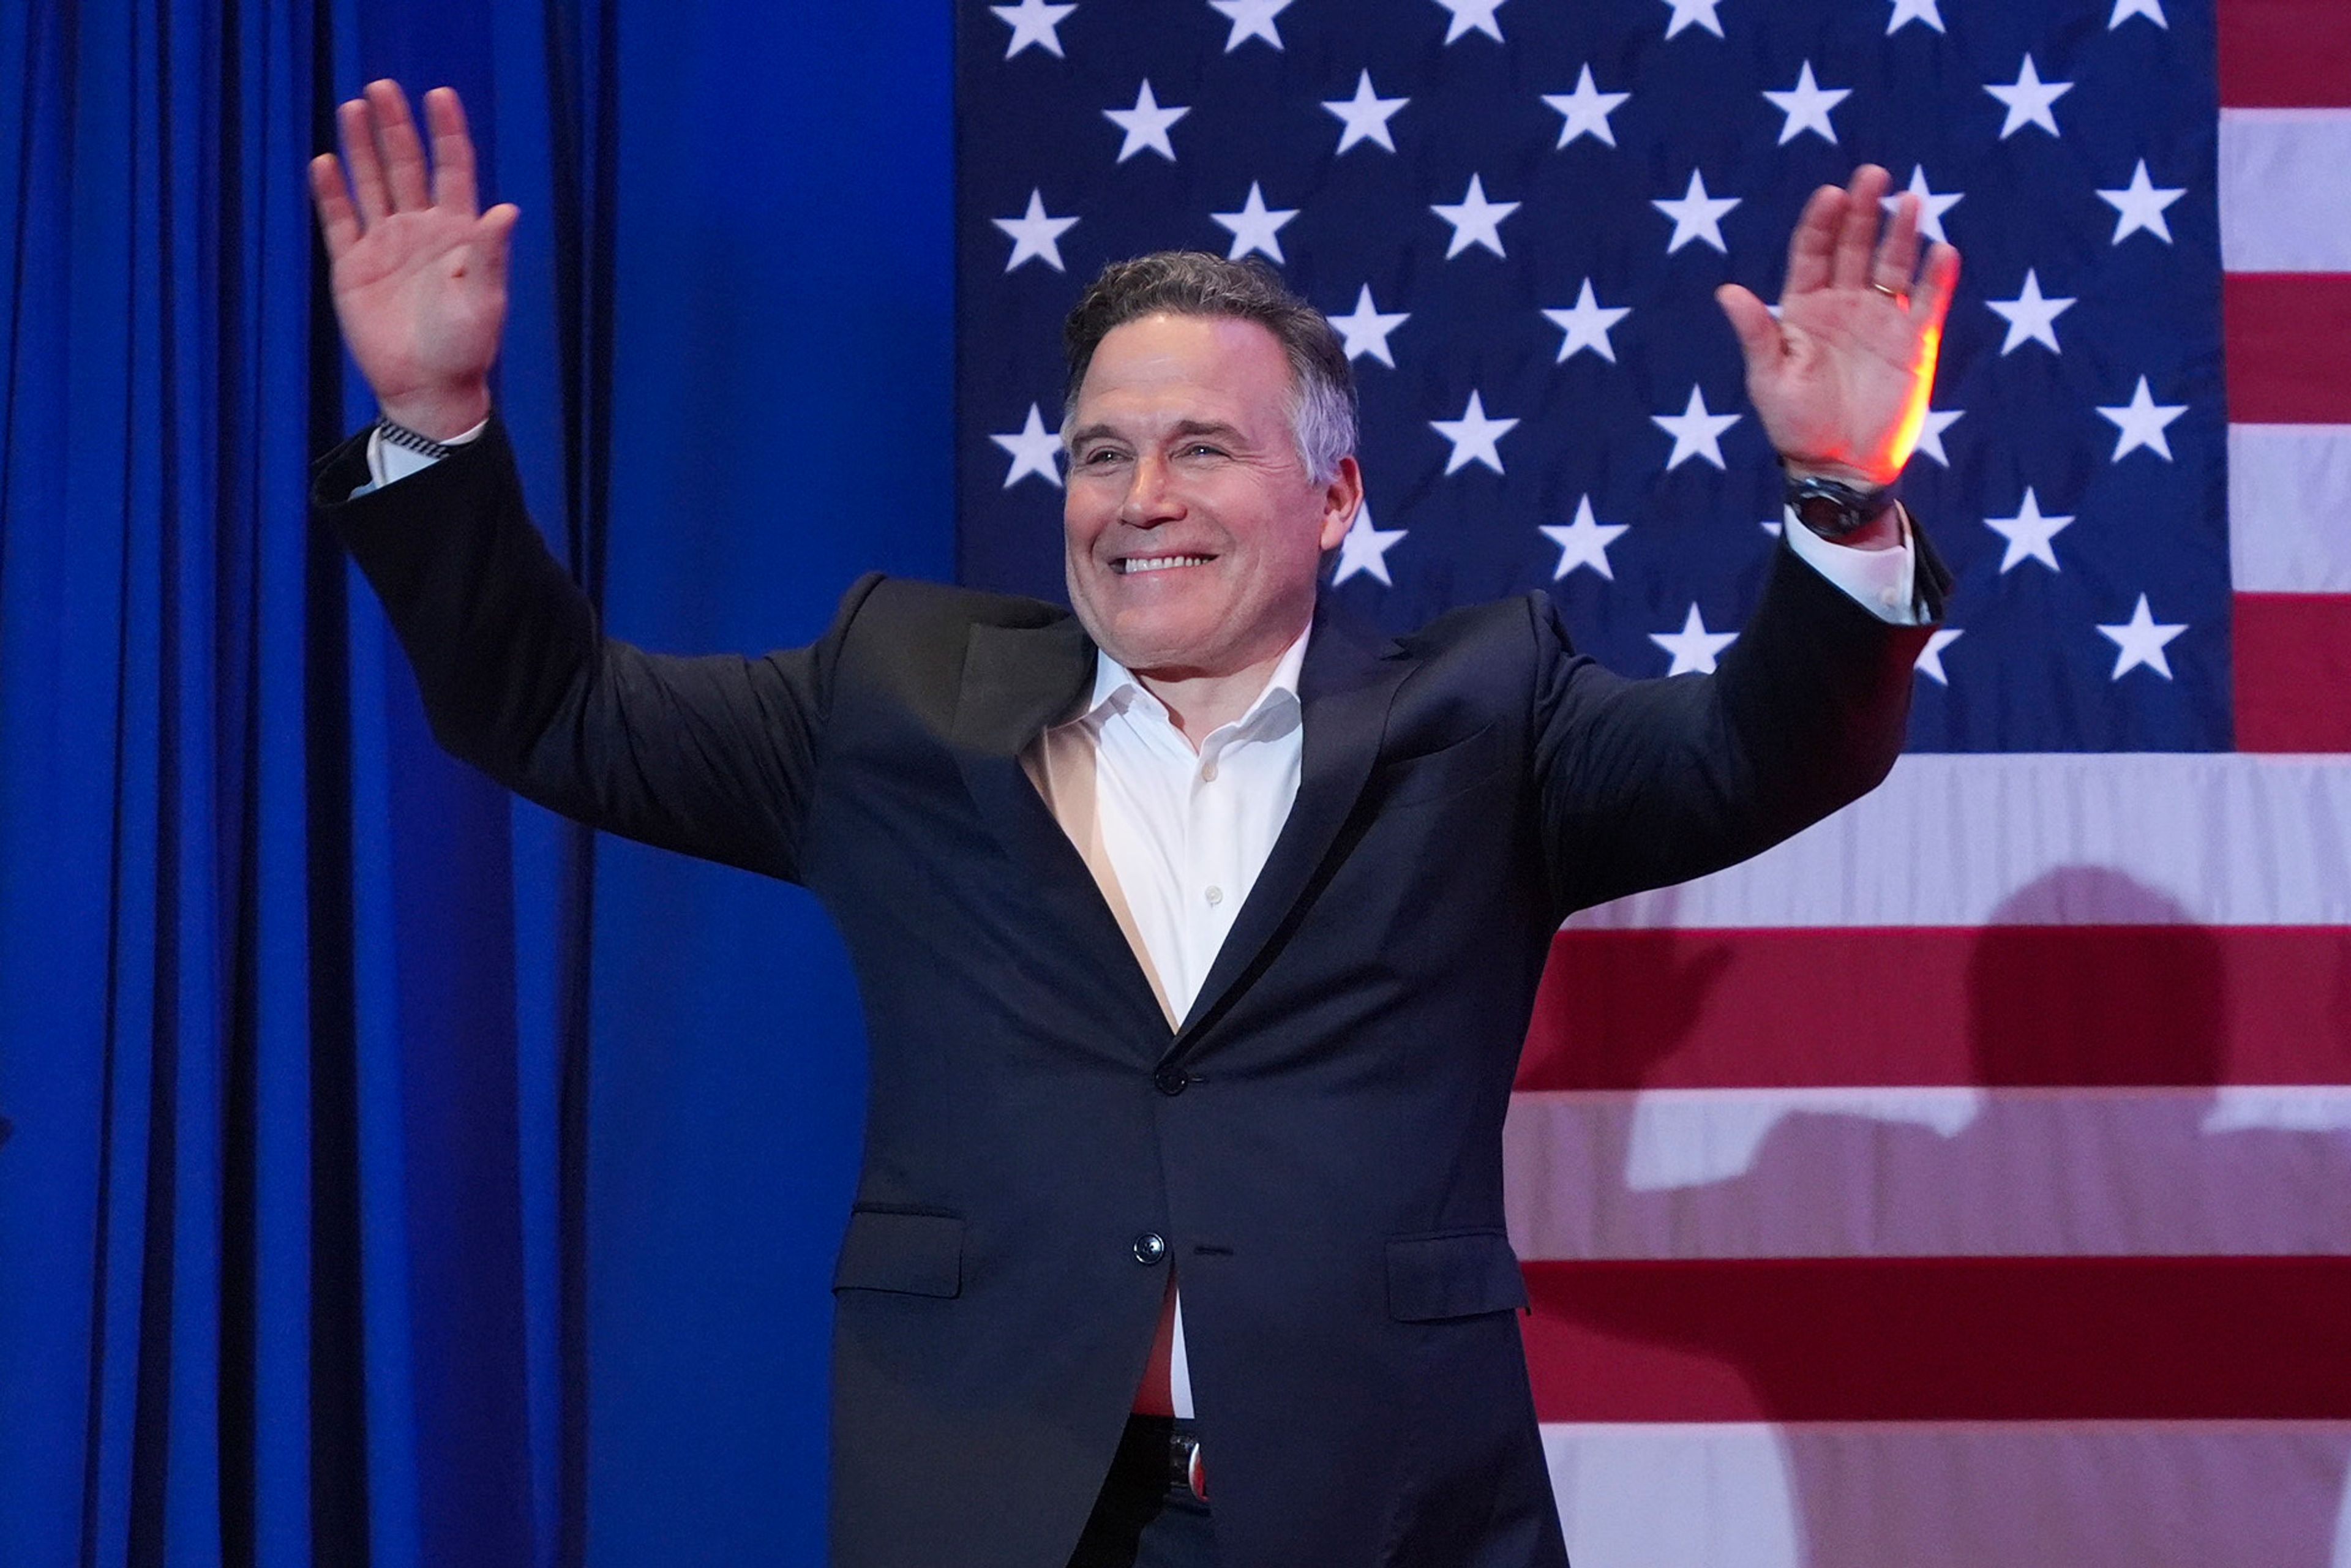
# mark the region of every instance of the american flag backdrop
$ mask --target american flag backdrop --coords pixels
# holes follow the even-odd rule
[[[1547,587],[1583,647],[1630,674],[1708,669],[1761,589],[1779,483],[1711,290],[1732,279],[1775,298],[1787,233],[1811,188],[1878,161],[1965,256],[1926,436],[1902,492],[1959,577],[1950,619],[1919,660],[1909,753],[1877,794],[1744,868],[1581,915],[1558,936],[1507,1131],[1512,1228],[1535,1301],[1524,1334],[1564,1525],[1583,1568],[2031,1564],[2351,1568],[2351,5],[2337,0],[1029,0],[958,5],[960,564],[966,582],[1061,597],[1058,320],[1102,263],[1169,246],[1266,256],[1341,326],[1362,384],[1367,507],[1340,558],[1334,592],[1393,630],[1460,603]]]

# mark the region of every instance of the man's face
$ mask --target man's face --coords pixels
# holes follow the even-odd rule
[[[1292,372],[1274,334],[1254,322],[1161,313],[1119,325],[1102,339],[1089,365],[1071,420],[1065,509],[1065,570],[1073,609],[1093,640],[1128,669],[1172,679],[1231,674],[1280,654],[1311,615],[1321,555],[1344,537],[1362,493],[1355,461],[1348,457],[1328,485],[1312,484],[1298,452],[1289,414]]]

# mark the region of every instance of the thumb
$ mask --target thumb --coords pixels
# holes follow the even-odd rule
[[[1750,374],[1769,365],[1780,356],[1782,342],[1781,327],[1756,294],[1738,284],[1724,284],[1716,290],[1715,298],[1738,339]]]
[[[486,271],[492,278],[503,282],[507,276],[511,237],[520,215],[518,208],[512,203],[502,203],[486,211],[478,221],[476,246]]]

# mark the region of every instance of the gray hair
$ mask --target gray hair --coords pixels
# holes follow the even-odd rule
[[[1237,262],[1200,251],[1165,251],[1108,265],[1085,290],[1064,320],[1063,343],[1067,368],[1062,428],[1066,436],[1091,360],[1102,340],[1116,327],[1155,313],[1252,321],[1267,329],[1282,347],[1291,370],[1290,423],[1299,455],[1313,485],[1327,485],[1357,444],[1357,401],[1351,363],[1337,332],[1320,310],[1288,289],[1273,268],[1254,256]]]

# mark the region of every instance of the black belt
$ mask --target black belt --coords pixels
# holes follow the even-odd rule
[[[1207,1496],[1198,1439],[1193,1421],[1173,1417],[1137,1415],[1128,1417],[1113,1465],[1113,1477],[1128,1484],[1186,1491],[1203,1502]]]

